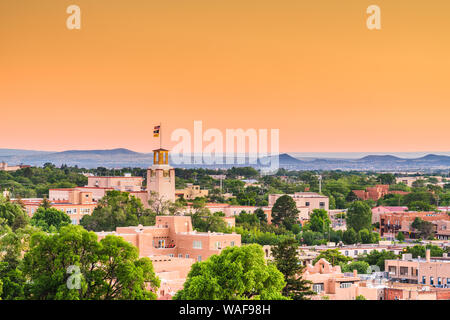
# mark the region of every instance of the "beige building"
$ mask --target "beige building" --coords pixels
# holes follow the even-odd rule
[[[10,166],[5,162],[1,162],[0,165],[0,171],[8,171],[13,172],[11,171],[16,171],[23,168],[30,167],[29,165],[20,165]]]
[[[204,190],[200,189],[200,186],[196,185],[190,183],[189,185],[188,183],[185,189],[179,189],[175,190],[175,194],[177,198],[183,198],[186,200],[192,200],[199,197],[207,197],[208,195],[208,190]]]
[[[430,251],[428,248],[425,258],[414,258],[409,254],[403,254],[402,259],[390,260],[385,260],[385,269],[388,273],[390,280],[398,282],[414,284],[428,285],[437,288],[450,288],[450,258],[446,257],[439,258],[439,257],[430,258]]]
[[[329,197],[312,192],[297,192],[292,195],[290,193],[289,195],[295,202],[299,211],[299,220],[309,220],[309,216],[311,212],[315,209],[323,209],[327,211],[329,210]],[[284,194],[269,194],[268,199],[268,204],[271,209],[276,201]]]
[[[141,191],[144,178],[140,177],[132,176],[126,173],[125,176],[88,176],[88,185],[85,187],[94,188],[101,188],[112,189],[122,191]]]
[[[348,274],[341,272],[340,266],[332,266],[329,262],[322,258],[313,267],[310,263],[306,268],[303,274],[303,278],[312,282],[312,289],[317,294],[311,297],[314,300],[328,299],[331,300],[355,300],[357,296],[361,295],[368,300],[382,300],[384,293],[384,286],[369,286],[366,282],[362,282],[355,269],[353,273]]]

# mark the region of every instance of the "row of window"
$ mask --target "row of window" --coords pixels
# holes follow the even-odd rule
[[[354,254],[355,256],[358,255],[359,251],[358,250],[354,250]],[[349,256],[349,252],[347,249],[345,252],[346,257],[347,256]],[[363,250],[363,254],[367,254],[367,250]]]
[[[440,277],[437,277],[437,281],[435,284],[434,279],[434,278],[435,277],[431,276],[429,278],[430,283],[428,284],[433,285],[437,285],[439,286],[444,284],[444,279]],[[422,276],[422,284],[426,284],[426,276]],[[450,285],[450,278],[446,278],[446,282],[445,282],[449,287]]]
[[[202,256],[200,255],[197,256],[197,261],[201,262],[202,260]],[[190,256],[189,254],[185,254],[185,258],[187,259],[191,257]],[[178,258],[183,258],[183,254],[178,254]],[[174,257],[174,254],[170,254],[167,256],[171,257]]]
[[[319,205],[321,207],[325,207],[325,202],[320,202]],[[309,207],[310,206],[310,202],[305,202],[305,206]]]
[[[202,249],[202,241],[198,240],[194,240],[193,243],[193,249]],[[164,239],[159,239],[161,240],[158,240],[157,248],[166,248],[166,244]],[[215,249],[222,249],[222,246],[220,241],[216,241],[215,244]],[[231,247],[235,246],[235,242],[231,240],[230,245]],[[155,246],[155,242],[153,239],[153,246]]]
[[[202,249],[202,241],[196,240],[194,240],[193,243],[193,249]],[[215,249],[222,249],[222,246],[220,241],[216,241],[215,244]],[[233,241],[231,241],[230,244],[231,247],[235,246],[235,242]]]

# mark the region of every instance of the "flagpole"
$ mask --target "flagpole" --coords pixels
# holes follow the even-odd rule
[[[161,121],[160,124],[159,132],[160,140],[160,150],[162,147],[162,132]]]

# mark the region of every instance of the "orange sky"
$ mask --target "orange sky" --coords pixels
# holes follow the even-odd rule
[[[148,152],[158,144],[151,134],[153,124],[163,123],[165,144],[170,145],[169,133],[176,128],[192,129],[194,120],[202,120],[204,128],[280,128],[280,151],[311,152],[382,151],[450,151],[449,123],[450,119],[450,1],[378,0],[138,0],[45,0],[1,0],[0,8],[0,147],[48,150],[93,149],[124,147],[137,151]],[[369,31],[366,27],[366,9],[371,3],[381,6],[382,31]],[[73,31],[66,29],[66,7],[71,4],[80,5],[82,12],[82,29]]]

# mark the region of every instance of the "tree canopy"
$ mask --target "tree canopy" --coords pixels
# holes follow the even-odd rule
[[[349,206],[346,217],[347,228],[351,228],[358,232],[362,229],[366,229],[370,230],[372,221],[372,213],[371,209],[369,205],[362,201],[355,201]]]
[[[279,226],[283,226],[290,231],[293,225],[298,224],[298,214],[299,212],[297,208],[294,200],[288,195],[283,195],[277,199],[272,209],[272,224]]]
[[[120,237],[109,235],[98,242],[96,233],[86,231],[80,226],[69,225],[60,229],[58,233],[52,235],[41,232],[32,235],[29,251],[25,254],[23,264],[23,271],[26,278],[30,280],[26,285],[27,299],[102,300],[114,300],[118,299],[141,300],[156,299],[155,291],[159,286],[159,280],[155,275],[150,258],[139,258],[138,249]]]
[[[173,300],[232,300],[265,299],[273,300],[280,299],[285,299],[282,294],[282,290],[285,286],[284,275],[272,264],[267,264],[264,258],[264,254],[261,246],[255,244],[238,247],[229,247],[223,250],[220,255],[213,255],[203,262],[197,262],[193,265],[184,285],[184,288],[176,293]]]
[[[54,208],[49,208],[39,207],[33,215],[30,223],[34,226],[39,227],[43,230],[49,232],[54,232],[58,230],[63,226],[70,225],[71,221],[70,217],[62,211],[58,210]]]
[[[145,208],[140,200],[127,192],[115,191],[108,191],[105,196],[101,199],[91,215],[85,215],[80,221],[80,223],[85,229],[93,231],[112,231],[119,227],[136,225],[140,224],[146,226],[155,224],[155,214],[150,210]]]
[[[272,248],[272,255],[274,259],[274,262],[277,268],[284,276],[287,285],[283,289],[283,295],[294,300],[307,300],[310,296],[316,294],[311,288],[312,282],[303,279],[302,275],[305,268],[301,263],[298,257],[298,243],[294,238],[289,238],[282,241]]]

